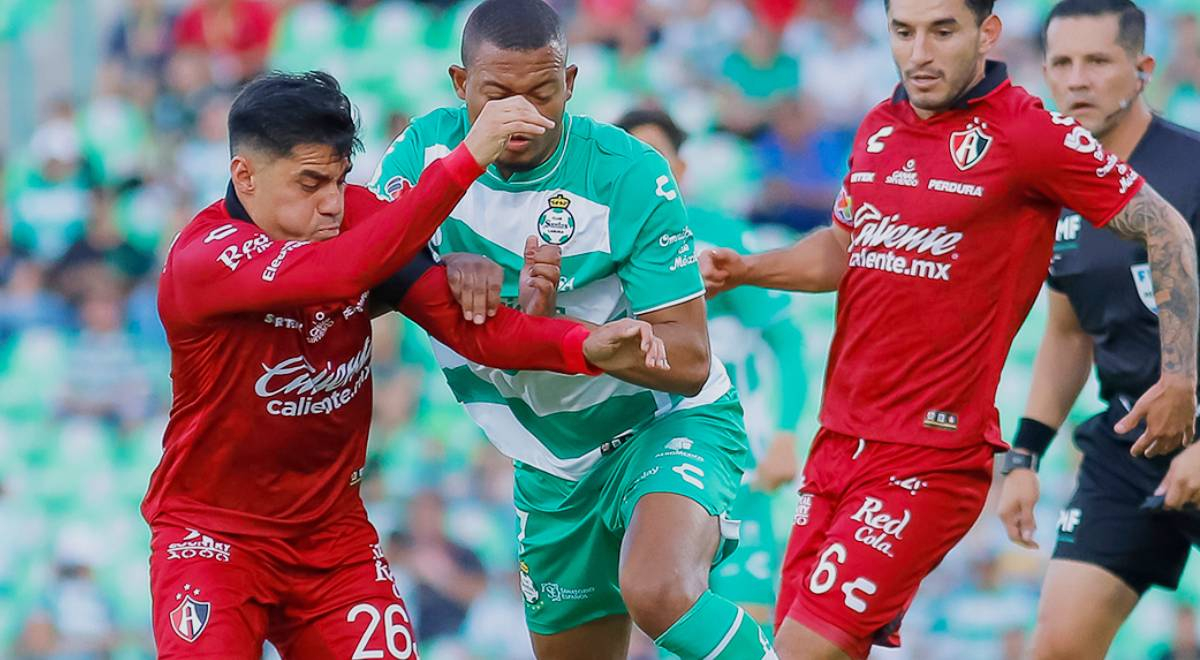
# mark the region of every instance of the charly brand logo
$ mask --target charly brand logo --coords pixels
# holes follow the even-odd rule
[[[557,193],[549,199],[547,209],[539,216],[537,225],[539,235],[543,241],[551,245],[563,245],[572,238],[576,230],[576,221],[569,209],[571,200],[561,193]]]
[[[297,417],[312,414],[331,414],[350,402],[369,379],[370,375],[371,339],[367,337],[361,350],[347,361],[335,366],[329,362],[320,370],[309,363],[303,355],[286,359],[272,366],[263,365],[264,373],[256,380],[255,393],[268,401],[266,407],[268,414],[289,417]],[[287,399],[280,395],[290,395]]]

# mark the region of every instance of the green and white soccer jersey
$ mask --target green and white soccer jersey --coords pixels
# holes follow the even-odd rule
[[[543,242],[561,246],[563,257],[558,302],[561,313],[596,323],[662,309],[704,295],[686,209],[663,157],[619,129],[587,118],[567,115],[559,148],[545,164],[505,179],[492,166],[468,191],[432,241],[437,253],[468,252],[487,256],[505,268],[504,298],[515,299],[525,237],[536,234]],[[563,479],[577,481],[597,464],[604,442],[674,411],[710,404],[732,389],[723,366],[715,359],[705,388],[692,399],[651,390],[606,376],[592,377],[492,369],[468,361],[444,346],[435,344],[436,354],[453,391],[495,445],[510,458]],[[460,143],[469,128],[465,107],[438,110],[416,120],[389,148],[370,186],[379,196],[391,197],[418,181],[422,169]]]
[[[594,377],[490,369],[469,361],[435,342],[435,354],[453,391],[495,446],[516,462],[515,499],[520,525],[520,557],[528,627],[538,634],[553,634],[625,609],[617,586],[620,544],[638,498],[648,493],[672,492],[693,499],[713,515],[725,516],[751,459],[737,395],[720,360],[713,358],[709,376],[699,395],[690,398],[654,391],[606,376]],[[704,295],[694,244],[680,194],[663,157],[618,128],[568,114],[556,153],[544,164],[505,179],[492,167],[471,187],[431,242],[438,253],[465,252],[486,255],[506,269],[502,297],[515,300],[525,241],[529,234],[563,249],[558,298],[559,312],[596,323],[667,308]],[[418,181],[423,168],[461,143],[469,127],[465,108],[438,110],[415,121],[391,146],[370,186],[382,197],[390,199]],[[736,544],[728,520],[721,525],[726,538],[715,561],[728,556]]]

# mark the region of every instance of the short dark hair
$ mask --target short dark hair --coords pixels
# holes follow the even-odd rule
[[[975,16],[977,20],[977,24],[981,24],[989,16],[993,14],[995,0],[964,0],[965,3]],[[884,0],[885,10],[890,9],[890,0]]]
[[[468,66],[476,47],[483,43],[489,43],[501,49],[526,51],[539,49],[551,45],[565,50],[566,43],[561,19],[554,9],[541,0],[485,0],[471,12],[464,27],[461,49],[462,64]]]
[[[637,128],[644,126],[654,126],[661,129],[677,152],[686,140],[687,135],[674,121],[669,114],[662,110],[638,108],[628,111],[615,124],[630,133]]]
[[[1083,16],[1093,16],[1116,15],[1119,21],[1118,42],[1130,55],[1139,55],[1144,52],[1146,33],[1146,14],[1130,0],[1061,0],[1051,10],[1042,29],[1042,44],[1045,51],[1049,26],[1053,19]]]
[[[259,77],[245,86],[234,100],[229,114],[228,125],[231,151],[234,155],[243,147],[263,151],[274,157],[288,156],[295,147],[304,144],[326,144],[345,159],[362,150],[354,108],[334,77],[320,70],[302,73],[270,72]]]

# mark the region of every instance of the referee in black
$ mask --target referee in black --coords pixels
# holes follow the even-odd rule
[[[1037,463],[1077,398],[1094,363],[1107,409],[1076,428],[1075,442],[1084,454],[1075,492],[1058,519],[1056,545],[1043,585],[1034,640],[1034,659],[1103,659],[1117,631],[1150,585],[1176,588],[1192,544],[1200,542],[1200,513],[1156,510],[1143,506],[1164,481],[1174,452],[1148,451],[1149,458],[1130,455],[1142,427],[1120,433],[1113,429],[1159,378],[1160,344],[1155,301],[1144,247],[1082,222],[1078,214],[1065,209],[1058,222],[1053,260],[1050,268],[1048,324],[1035,363],[1029,401],[1011,450],[1006,456],[999,512],[1012,541],[1034,549],[1034,507],[1039,495]],[[1190,222],[1194,232],[1200,227],[1200,135],[1153,114],[1141,96],[1154,71],[1155,60],[1144,53],[1145,14],[1129,0],[1063,0],[1051,10],[1044,32],[1046,78],[1059,111],[1075,119],[1099,139],[1105,151],[1126,160]],[[1194,402],[1186,402],[1185,421],[1194,413]]]

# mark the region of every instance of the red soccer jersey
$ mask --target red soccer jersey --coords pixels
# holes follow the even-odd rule
[[[994,398],[1006,355],[1046,276],[1060,207],[1069,206],[1098,226],[1105,224],[1136,194],[1142,183],[1137,173],[1101,148],[1099,142],[1072,120],[1044,110],[1040,100],[1010,82],[1003,64],[989,61],[985,78],[958,106],[924,121],[916,116],[901,85],[891,99],[876,106],[863,121],[856,136],[847,176],[833,218],[852,233],[849,267],[839,286],[836,329],[831,348],[820,422],[829,429],[856,437],[948,448],[986,441],[1003,448]]]
[[[480,327],[465,321],[448,288],[445,271],[422,252],[426,243],[481,170],[462,146],[427,170],[418,185],[390,205],[363,188],[347,186],[343,233],[324,242],[273,241],[253,223],[231,189],[226,199],[205,209],[183,229],[169,251],[159,285],[159,309],[172,352],[173,403],[164,439],[164,452],[142,507],[145,520],[202,528],[208,531],[267,536],[291,536],[363,508],[358,493],[371,415],[371,329],[368,303],[377,295],[416,321],[434,336],[475,361],[502,368],[539,368],[575,373],[594,373],[581,355],[586,329],[567,320],[530,318],[506,308]]]

